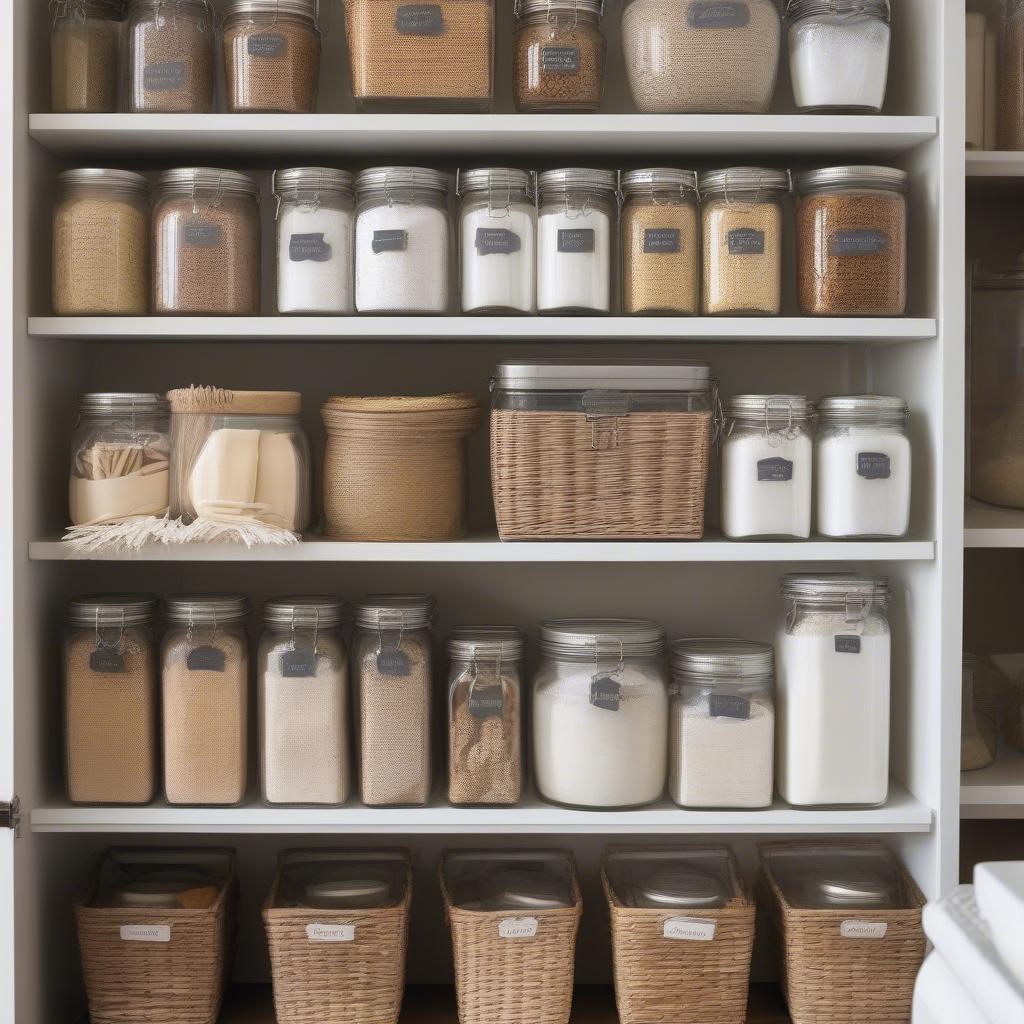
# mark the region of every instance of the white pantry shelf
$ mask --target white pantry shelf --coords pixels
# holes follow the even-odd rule
[[[965,159],[967,179],[1010,180],[1024,178],[1024,152],[1002,151],[967,151]]]
[[[1024,548],[1024,511],[987,505],[976,501],[969,501],[965,511],[965,548]]]
[[[984,769],[961,773],[960,801],[962,819],[1024,819],[1024,754],[1013,752],[1003,752],[994,764]]]

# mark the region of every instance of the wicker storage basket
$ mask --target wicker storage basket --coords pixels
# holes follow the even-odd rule
[[[262,911],[271,961],[276,1024],[396,1024],[403,997],[412,879],[408,854],[402,852],[403,888],[400,901],[388,907],[344,909],[277,906],[285,867],[279,870]],[[351,939],[341,930],[351,928]]]
[[[923,894],[902,864],[893,856],[892,863],[903,885],[909,907],[902,909],[872,909],[858,908],[799,909],[788,900],[766,854],[795,844],[765,844],[761,849],[758,902],[777,935],[780,959],[779,979],[794,1024],[910,1024],[914,983],[925,955],[926,941],[922,926]],[[843,844],[850,849],[884,852],[880,843]]]
[[[173,851],[177,855],[193,852],[198,862],[220,857],[226,869],[213,904],[203,909],[101,907],[89,905],[96,899],[104,866],[120,859],[131,859],[134,855],[151,856],[153,851],[110,850],[103,858],[80,896],[73,904],[91,1024],[213,1024],[217,1019],[233,953],[237,906],[237,886],[233,852],[224,850]]]
[[[324,509],[326,534],[333,538],[358,541],[443,540],[460,538],[466,531],[466,439],[478,426],[483,415],[476,399],[464,393],[424,398],[330,398],[321,409],[327,436],[324,467]]]

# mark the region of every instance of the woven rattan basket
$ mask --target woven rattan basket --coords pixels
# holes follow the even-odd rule
[[[730,855],[729,864],[734,889],[739,895],[721,908],[688,911],[624,907],[608,877],[607,857],[602,867],[602,881],[611,916],[613,964],[616,999],[621,1024],[736,1024],[745,1024],[750,966],[755,927],[755,906],[747,894],[734,859]],[[666,936],[666,923],[682,919],[696,923],[704,939],[690,942]]]

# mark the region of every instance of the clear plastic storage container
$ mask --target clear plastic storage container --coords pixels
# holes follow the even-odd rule
[[[125,13],[125,0],[49,0],[50,24],[51,108],[53,113],[111,113],[118,111],[120,59]]]

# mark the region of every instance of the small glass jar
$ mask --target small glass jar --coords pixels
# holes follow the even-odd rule
[[[229,0],[221,15],[228,111],[232,113],[311,113],[315,111],[320,75],[321,35],[317,22],[318,0]]]
[[[542,621],[540,628],[541,661],[532,683],[532,732],[535,782],[542,797],[557,804],[587,808],[623,808],[647,805],[661,798],[667,781],[668,683],[665,661],[666,642],[663,628],[647,620],[565,620]]]
[[[356,608],[356,632],[353,641],[353,676],[359,756],[360,791],[363,803],[370,806],[423,806],[429,801],[431,788],[431,722],[433,666],[432,644],[433,598],[423,594],[367,595]]]
[[[68,799],[75,804],[112,805],[146,804],[156,796],[158,773],[157,705],[158,695],[154,625],[156,599],[149,595],[94,595],[73,599],[68,605],[62,648],[66,782]]]
[[[730,399],[725,406],[725,425],[722,437],[721,510],[723,532],[728,539],[763,538],[809,538],[811,525],[813,457],[811,417],[814,409],[805,397],[792,395],[739,395]]]
[[[146,315],[149,306],[150,268],[150,217],[149,186],[145,177],[131,172],[112,169],[83,168],[66,171],[57,176],[60,193],[53,216],[52,297],[55,316],[94,315]]]
[[[909,527],[911,499],[911,445],[906,430],[908,408],[903,398],[875,395],[825,397],[817,404],[820,420],[815,443],[815,460],[817,531],[828,538],[897,538],[905,536]]]
[[[787,171],[771,169],[738,167],[702,173],[700,178],[703,236],[703,310],[706,315],[779,315],[781,308],[782,268],[782,198],[791,190]]]
[[[215,20],[208,0],[131,0],[124,53],[127,111],[134,113],[208,113],[214,110],[215,57]]]
[[[459,175],[458,191],[460,198],[459,210],[461,305],[463,313],[529,314],[536,311],[536,185],[533,173],[509,168],[485,168],[466,171]]]
[[[88,393],[79,397],[78,418],[72,439],[69,484],[70,523],[74,526],[95,526],[123,523],[142,516],[162,517],[167,513],[169,501],[169,461],[170,457],[168,404],[162,396],[150,393]]]
[[[357,209],[355,253],[355,305],[359,313],[438,314],[446,312],[450,303],[452,242],[449,203],[453,183],[451,176],[443,172],[417,167],[376,167],[361,171],[356,180]]]
[[[997,119],[996,132],[997,136],[996,149],[1004,151],[1024,151],[1024,6],[1017,0],[1000,6],[1002,10],[999,15],[1002,20],[1000,31],[998,62],[998,94],[996,103]]]
[[[259,707],[260,771],[262,798],[267,805],[316,806],[341,806],[349,797],[351,782],[348,703],[349,695],[347,650],[342,632],[345,616],[345,602],[330,597],[287,597],[270,600],[263,607],[263,623],[258,645],[256,669]]]
[[[699,311],[700,278],[699,207],[696,172],[662,167],[624,172],[621,181],[623,201],[621,220],[623,294],[623,312],[629,314],[696,315]]]
[[[878,806],[887,800],[889,774],[891,633],[886,614],[890,591],[887,578],[843,574],[791,575],[780,581],[785,613],[776,636],[777,735],[776,778],[780,796],[795,806],[844,805]]]
[[[119,61],[125,14],[123,0],[50,0],[51,110],[55,113],[111,113],[118,111]]]
[[[539,178],[540,206],[538,222],[538,310],[542,313],[584,314],[589,313],[610,313],[612,308],[612,257],[617,227],[617,181],[615,172],[584,168],[565,168],[543,172]]]
[[[354,193],[352,176],[348,172],[331,168],[305,167],[275,172],[272,189],[277,200],[277,307],[280,314],[304,313],[332,315],[346,315],[354,313],[353,278]]]
[[[153,218],[153,311],[159,314],[192,315],[215,314],[253,316],[260,313],[260,221],[259,188],[256,182],[239,172],[210,168],[181,168],[162,172],[158,182]]]
[[[907,308],[907,173],[894,167],[844,166],[807,172],[795,178],[796,266],[798,303],[802,316],[902,316]]]
[[[249,696],[249,646],[245,622],[250,610],[249,599],[241,595],[198,595],[168,597],[165,609],[167,629],[161,644],[161,670],[164,784],[167,804],[233,806],[244,801],[247,787]]]
[[[516,25],[513,40],[513,92],[516,109],[520,112],[589,112],[599,110],[602,101],[607,50],[607,42],[601,23],[604,11],[604,0],[515,0]]]
[[[448,800],[455,805],[486,806],[514,805],[519,802],[523,786],[522,738],[525,644],[525,634],[518,627],[455,627],[447,642],[449,665],[448,688]]]

